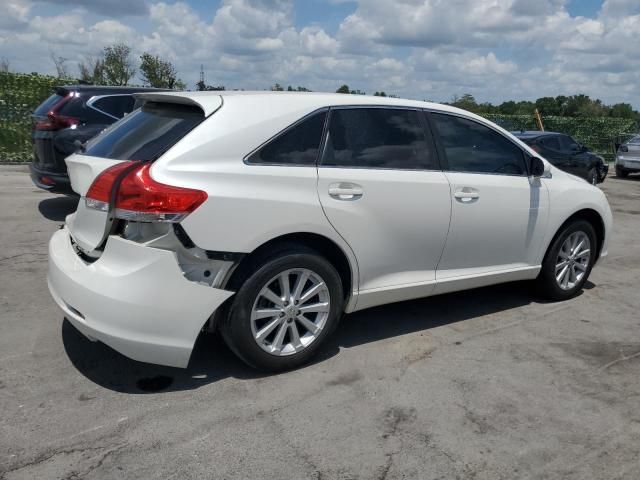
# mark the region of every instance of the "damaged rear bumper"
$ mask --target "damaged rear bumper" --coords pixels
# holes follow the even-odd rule
[[[64,228],[55,233],[50,241],[48,284],[52,296],[70,322],[83,334],[93,340],[101,341],[129,358],[145,362],[183,368],[187,366],[197,336],[207,320],[233,293],[188,280],[180,269],[174,252],[147,246],[115,236],[110,237],[102,256],[94,263],[87,263],[78,256],[73,248],[68,230]]]

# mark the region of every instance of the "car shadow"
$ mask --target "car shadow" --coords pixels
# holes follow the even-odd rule
[[[38,209],[42,216],[49,220],[56,221],[65,221],[66,216],[76,211],[79,199],[77,196],[59,196],[57,197],[45,199],[39,202]]]
[[[102,343],[89,341],[65,319],[62,326],[62,339],[68,357],[77,370],[91,381],[105,388],[123,393],[139,394],[193,389],[230,377],[241,379],[253,379],[272,375],[253,370],[240,361],[228,348],[218,334],[201,334],[197,341],[188,368],[182,369],[154,365],[131,360]],[[526,281],[500,285],[376,307],[345,316],[336,332],[326,345],[313,360],[312,364],[322,362],[338,354],[341,348],[349,348],[410,333],[430,330],[439,326],[457,323],[476,317],[509,310],[540,301],[532,291],[532,285]]]

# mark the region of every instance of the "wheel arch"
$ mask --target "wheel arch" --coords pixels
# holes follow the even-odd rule
[[[596,234],[597,247],[596,250],[597,254],[596,261],[600,256],[601,250],[605,240],[605,227],[604,220],[600,214],[595,210],[591,208],[583,208],[573,213],[557,228],[555,233],[548,244],[545,251],[545,259],[551,247],[557,238],[568,224],[580,219],[589,222],[593,227]]]
[[[265,260],[294,246],[306,247],[317,252],[328,260],[336,269],[342,282],[345,299],[348,302],[357,283],[357,267],[350,260],[348,255],[336,242],[325,236],[316,233],[304,232],[297,232],[282,235],[265,242],[256,248],[242,259],[228,281],[226,287],[231,290],[237,290],[245,279],[258,268]]]

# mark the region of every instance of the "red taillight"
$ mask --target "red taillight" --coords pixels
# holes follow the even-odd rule
[[[143,163],[127,172],[120,182],[115,200],[115,217],[134,221],[153,222],[177,222],[193,211],[207,199],[207,193],[199,190],[168,185],[157,182],[151,178],[149,171],[151,167],[151,163]],[[95,179],[86,196],[86,207],[107,211],[113,186],[119,176],[135,163],[130,161],[119,164],[106,170]]]
[[[47,114],[46,119],[43,119],[36,122],[34,128],[41,131],[53,131],[58,130],[80,124],[80,119],[74,117],[62,115],[58,113],[61,107],[78,95],[72,91],[51,107],[51,109]]]
[[[46,119],[36,122],[35,127],[36,130],[45,131],[53,131],[58,130],[76,125],[80,123],[80,121],[78,118],[61,115],[59,115],[53,112],[49,112]]]

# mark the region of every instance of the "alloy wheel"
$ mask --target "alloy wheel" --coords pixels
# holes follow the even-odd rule
[[[316,340],[325,327],[331,309],[329,289],[323,279],[316,273],[308,269],[300,268],[283,271],[268,281],[260,291],[254,303],[251,313],[251,329],[255,341],[263,350],[273,355],[282,356],[299,353]]]
[[[558,253],[555,268],[555,275],[557,283],[562,290],[572,290],[582,280],[586,273],[588,268],[591,256],[590,251],[590,240],[586,233],[581,231],[577,231],[570,234],[563,243]]]

